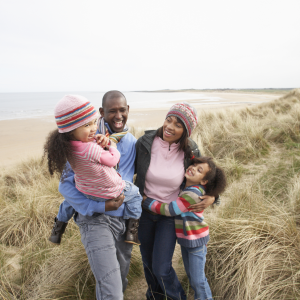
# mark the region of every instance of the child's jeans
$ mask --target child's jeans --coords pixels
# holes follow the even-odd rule
[[[207,249],[206,245],[194,248],[190,248],[182,246],[181,247],[182,256],[186,273],[187,273],[191,286],[195,293],[194,299],[205,300],[212,300],[212,294],[208,283],[205,274],[205,266]]]
[[[141,204],[142,200],[142,196],[140,195],[138,187],[136,186],[132,183],[128,181],[125,181],[126,184],[124,190],[123,190],[125,198],[124,199],[125,206],[124,211],[123,219],[127,219],[131,218],[135,219],[139,219],[141,215],[142,209]],[[93,200],[103,202],[104,202],[110,199],[107,199],[93,196],[85,194],[84,194],[87,198]]]

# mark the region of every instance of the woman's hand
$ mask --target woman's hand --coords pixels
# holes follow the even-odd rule
[[[109,138],[102,134],[96,134],[95,137],[97,144],[101,146],[102,148],[106,148],[109,143]]]
[[[111,211],[116,210],[121,206],[123,202],[125,197],[123,192],[121,195],[116,198],[108,200],[105,203],[105,211]]]
[[[144,201],[145,201],[147,197],[144,193],[143,195],[143,198],[142,203],[142,205]]]
[[[207,208],[209,206],[214,203],[215,199],[215,197],[213,196],[204,195],[199,197],[199,198],[204,200],[199,203],[195,204],[189,206],[188,209],[191,212],[200,212]]]

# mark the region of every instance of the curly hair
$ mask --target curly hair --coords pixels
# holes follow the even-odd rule
[[[55,173],[61,176],[63,173],[66,163],[72,152],[71,147],[71,143],[72,137],[70,132],[64,133],[59,133],[57,129],[51,132],[50,132],[46,140],[44,147],[44,156],[42,157],[47,157],[48,169],[51,175]]]
[[[181,125],[182,125],[183,129],[183,133],[179,141],[179,146],[178,151],[182,150],[187,158],[189,158],[193,156],[190,145],[189,146],[188,134],[186,128],[184,124],[180,119],[175,116],[174,116]],[[159,128],[158,127],[156,134],[156,136],[161,137],[159,138],[163,139],[163,126]]]
[[[206,190],[206,194],[208,195],[217,197],[220,194],[225,190],[227,183],[225,174],[223,170],[217,166],[216,165],[211,157],[195,157],[192,161],[193,164],[207,163],[209,167],[209,171],[208,171],[203,179],[208,181],[206,185],[205,184]]]

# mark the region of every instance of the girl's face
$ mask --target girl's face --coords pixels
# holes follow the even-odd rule
[[[72,136],[75,141],[87,142],[91,142],[95,139],[94,138],[97,128],[97,119],[95,119],[77,128],[71,132]]]
[[[188,167],[186,171],[185,176],[187,181],[187,185],[199,184],[203,185],[207,184],[208,180],[204,180],[204,178],[209,170],[209,165],[206,163],[201,163],[199,164],[194,164]]]
[[[175,116],[168,116],[164,122],[163,127],[163,140],[167,142],[169,142],[170,146],[173,143],[177,143],[180,139],[181,138],[184,131],[184,129],[183,125],[179,122]]]

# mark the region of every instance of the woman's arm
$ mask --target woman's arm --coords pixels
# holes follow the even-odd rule
[[[94,201],[87,198],[80,192],[75,188],[74,174],[73,170],[69,167],[67,172],[64,173],[64,180],[59,183],[59,191],[64,197],[71,206],[79,213],[86,216],[91,216],[95,213],[104,213],[109,215],[118,216],[123,216],[124,205],[122,205],[123,201],[122,197],[110,200],[103,202]],[[110,211],[114,209],[116,211]]]
[[[200,212],[207,208],[209,206],[213,204],[215,204],[219,205],[220,203],[220,198],[218,197],[215,198],[214,196],[204,195],[199,197],[202,201],[198,203],[194,204],[189,207],[189,211],[194,212]]]

